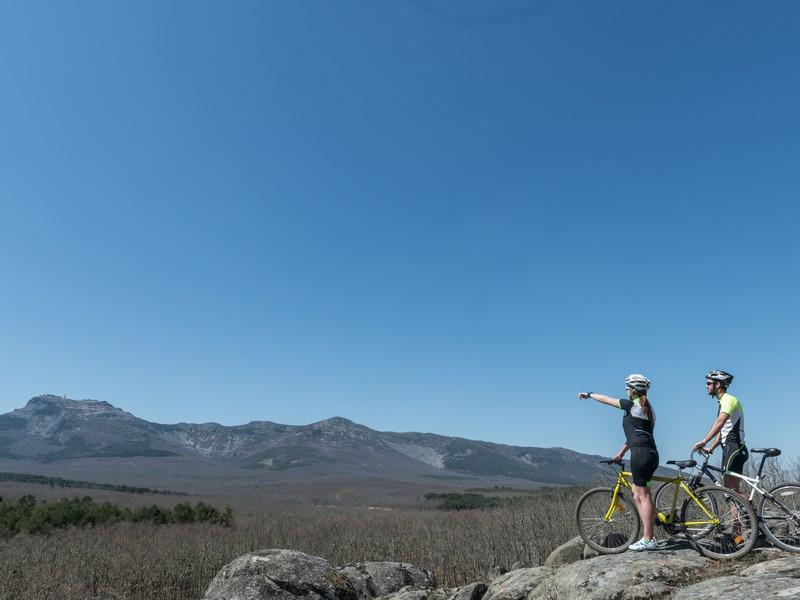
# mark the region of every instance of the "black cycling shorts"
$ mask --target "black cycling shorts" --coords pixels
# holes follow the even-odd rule
[[[657,449],[648,447],[631,447],[630,468],[634,485],[642,487],[648,487],[651,479],[658,466],[659,460],[659,455]]]
[[[723,447],[722,468],[735,473],[742,474],[744,465],[749,456],[748,450],[744,444],[737,445],[724,445]]]

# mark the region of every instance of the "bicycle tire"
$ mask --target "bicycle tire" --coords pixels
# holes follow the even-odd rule
[[[721,486],[703,486],[692,492],[706,510],[690,497],[683,505],[681,511],[681,520],[682,528],[701,554],[710,558],[721,560],[735,559],[745,555],[753,548],[758,536],[758,530],[756,514],[751,504],[735,491]],[[720,522],[716,524],[703,523],[708,521],[707,510]]]
[[[613,554],[625,551],[629,545],[638,539],[641,524],[638,513],[631,500],[620,492],[617,496],[611,520],[606,521],[605,517],[611,506],[614,491],[610,488],[595,488],[588,491],[579,499],[576,509],[576,521],[579,533],[587,545],[601,554]]]
[[[781,549],[793,552],[800,552],[800,483],[781,483],[769,490],[768,495],[763,495],[757,512],[762,531],[772,544]],[[769,496],[775,496],[775,501]]]

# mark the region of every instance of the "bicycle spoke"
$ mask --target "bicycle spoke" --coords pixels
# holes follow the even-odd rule
[[[751,549],[756,540],[757,530],[755,514],[751,506],[740,496],[729,489],[715,486],[700,488],[694,493],[698,500],[688,499],[682,510],[682,517],[685,533],[693,539],[701,553],[712,558],[735,558],[743,555]]]
[[[639,534],[640,526],[638,515],[631,502],[624,496],[618,495],[612,509],[613,490],[605,488],[597,488],[588,492],[579,500],[576,512],[576,520],[580,535],[589,546],[601,553],[617,553],[625,550],[629,544],[633,542]]]
[[[780,484],[763,497],[759,507],[759,516],[764,532],[773,544],[785,550],[800,552],[800,484]]]

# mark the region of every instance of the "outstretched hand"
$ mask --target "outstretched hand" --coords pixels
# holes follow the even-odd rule
[[[589,398],[589,394],[584,392],[580,392],[582,393],[578,393],[578,398],[581,399],[587,399]]]

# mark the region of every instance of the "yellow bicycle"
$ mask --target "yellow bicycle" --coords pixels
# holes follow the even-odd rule
[[[695,461],[666,461],[679,469],[676,477],[653,476],[653,480],[676,486],[671,505],[656,512],[656,523],[670,535],[682,534],[694,548],[707,557],[717,559],[733,559],[741,557],[751,550],[756,541],[758,529],[756,515],[751,505],[735,491],[721,486],[706,486],[691,490],[684,481],[681,470],[695,466]],[[611,554],[625,551],[629,545],[638,539],[641,528],[640,518],[629,493],[632,489],[632,474],[624,470],[624,461],[607,460],[600,462],[619,467],[616,483],[613,488],[600,487],[589,490],[578,501],[576,512],[577,527],[582,538],[588,546],[603,554]],[[683,491],[681,506],[677,505],[678,491]]]

